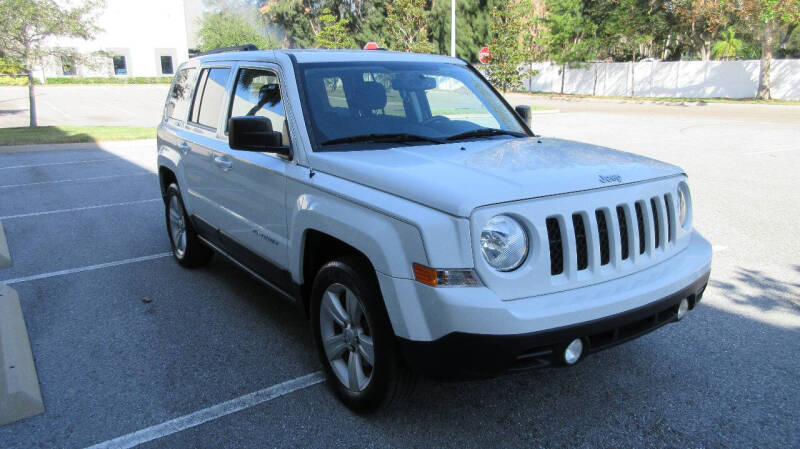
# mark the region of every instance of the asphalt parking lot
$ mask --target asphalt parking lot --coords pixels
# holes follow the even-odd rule
[[[712,280],[701,304],[686,320],[589,358],[571,369],[546,369],[480,382],[458,383],[421,382],[408,403],[373,416],[356,416],[340,405],[314,375],[320,370],[306,322],[285,301],[220,257],[203,269],[183,270],[171,259],[155,172],[154,142],[118,143],[106,149],[0,153],[0,219],[5,227],[15,266],[0,273],[20,294],[46,409],[45,414],[0,428],[0,447],[85,447],[100,443],[145,442],[142,447],[440,447],[800,447],[800,279],[799,189],[800,127],[773,110],[759,115],[760,107],[743,106],[731,117],[727,108],[689,109],[611,103],[603,106],[563,104],[561,113],[534,116],[534,129],[541,134],[602,144],[676,163],[688,170],[695,209],[695,226],[715,244]],[[303,387],[290,393],[291,381],[298,379]]]

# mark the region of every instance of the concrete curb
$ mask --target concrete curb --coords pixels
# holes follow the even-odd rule
[[[43,413],[44,407],[27,331],[17,293],[9,287],[0,284],[0,426]]]
[[[111,141],[101,142],[74,143],[56,144],[40,144],[22,145],[0,146],[0,154],[48,151],[81,150],[101,150],[118,149],[139,148],[143,146],[151,145],[155,146],[157,140],[153,139],[145,139],[143,140]]]
[[[0,268],[6,268],[11,266],[11,258],[9,249],[7,245],[7,241],[5,236],[5,232],[1,222],[0,223]]]

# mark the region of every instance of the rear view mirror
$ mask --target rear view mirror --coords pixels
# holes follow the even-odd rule
[[[416,74],[396,78],[391,82],[393,90],[402,91],[421,91],[434,89],[438,86],[435,78],[424,76],[421,74]]]
[[[515,107],[516,113],[530,129],[532,125],[532,115],[530,106],[526,105],[519,105]]]
[[[268,118],[259,116],[230,117],[228,124],[229,145],[231,149],[246,151],[263,152],[274,152],[288,157],[290,153],[290,148],[281,146],[282,140],[282,136],[280,132],[274,131],[271,122]]]

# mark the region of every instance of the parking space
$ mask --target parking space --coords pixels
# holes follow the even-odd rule
[[[800,421],[800,359],[794,356],[800,349],[800,273],[796,171],[800,164],[800,129],[779,120],[737,121],[724,116],[684,117],[679,111],[650,114],[629,106],[627,114],[562,109],[563,113],[534,116],[536,132],[549,136],[567,137],[611,146],[679,164],[688,170],[696,214],[695,225],[715,246],[712,281],[702,303],[686,320],[616,348],[592,356],[571,369],[545,369],[481,382],[441,383],[423,380],[408,403],[373,416],[357,416],[348,411],[313,377],[320,369],[307,324],[291,305],[219,256],[203,269],[183,270],[171,259],[157,183],[154,142],[95,150],[0,154],[0,213],[15,266],[0,272],[0,281],[11,281],[20,295],[46,407],[45,414],[0,428],[0,447],[84,447],[111,441],[113,446],[143,442],[143,447],[351,447],[355,446],[574,447],[798,447],[796,423]]]

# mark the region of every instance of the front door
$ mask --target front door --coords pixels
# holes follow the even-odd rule
[[[285,200],[286,192],[286,169],[290,161],[286,158],[274,153],[234,150],[227,147],[224,153],[225,167],[217,167],[222,174],[212,196],[228,216],[225,221],[228,225],[221,230],[230,252],[239,260],[264,277],[282,287],[286,287],[288,259],[288,237]],[[273,130],[281,132],[284,147],[290,145],[280,82],[277,67],[266,64],[253,63],[248,65],[243,64],[238,68],[225,121],[232,116],[261,116],[270,119]]]

